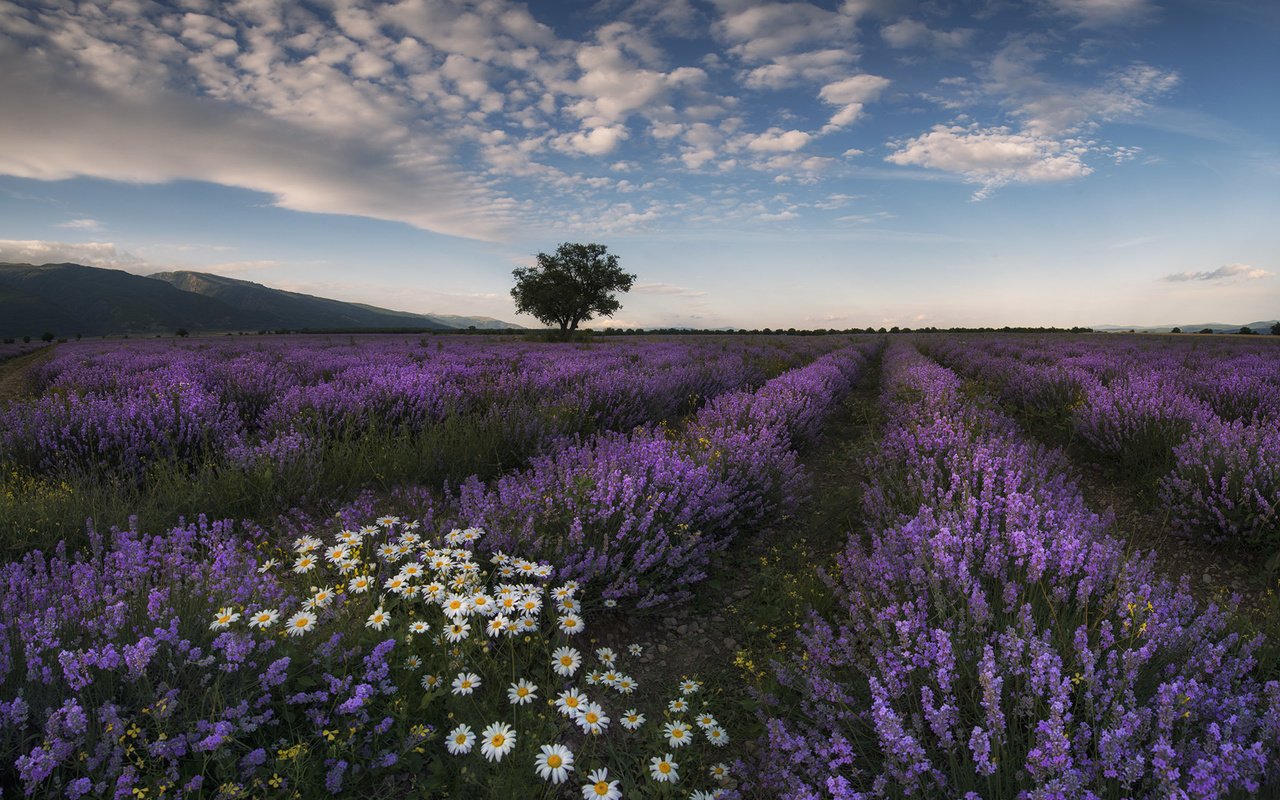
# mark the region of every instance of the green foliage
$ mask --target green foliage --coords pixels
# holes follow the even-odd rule
[[[630,291],[636,276],[622,271],[617,255],[608,254],[606,245],[594,244],[562,243],[553,255],[537,253],[537,266],[513,269],[516,284],[511,291],[518,312],[530,314],[545,324],[558,326],[563,335],[576,330],[579,324],[599,316],[609,317],[622,306],[613,293]]]

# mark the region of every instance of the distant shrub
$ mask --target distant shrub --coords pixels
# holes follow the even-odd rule
[[[1175,450],[1176,467],[1161,481],[1161,497],[1170,510],[1175,527],[1185,535],[1272,549],[1280,547],[1280,431],[1272,424],[1249,424],[1238,421],[1214,423],[1197,430]]]

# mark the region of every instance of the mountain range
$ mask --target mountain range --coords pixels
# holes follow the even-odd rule
[[[1238,333],[1244,326],[1257,333],[1268,334],[1277,320],[1268,320],[1239,324],[1209,323],[1180,324],[1176,325],[1172,324],[1152,326],[1130,325],[1098,325],[1092,326],[1094,330],[1102,332],[1131,331],[1142,333],[1170,333],[1175,327],[1186,333],[1198,333],[1207,329],[1214,333]]]
[[[192,332],[280,330],[335,330],[346,331],[392,329],[435,330],[521,328],[517,325],[486,317],[410,313],[285,291],[250,282],[212,274],[188,271],[162,272],[147,276],[69,263],[39,265],[0,263],[0,337],[39,336],[48,331],[58,336],[175,333],[179,328]]]

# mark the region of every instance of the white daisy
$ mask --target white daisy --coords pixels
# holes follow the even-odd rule
[[[576,690],[571,688],[561,693],[557,698],[555,704],[559,712],[572,719],[576,718],[588,701],[586,697]]]
[[[650,759],[650,775],[655,781],[673,783],[678,781],[678,764],[674,762],[671,754],[668,753],[661,757],[654,757]]]
[[[262,563],[258,568],[258,573],[266,573],[281,563],[275,558],[269,558]]]
[[[238,620],[242,616],[231,607],[223,607],[216,612],[213,620],[209,626],[211,630],[220,630],[228,628],[230,624]]]
[[[296,559],[292,570],[294,573],[303,574],[311,571],[316,567],[317,560],[314,556],[308,555],[301,555]]]
[[[568,635],[577,635],[585,630],[585,624],[580,616],[575,613],[570,613],[560,617],[559,616],[558,625],[561,631]]]
[[[414,620],[409,626],[410,632],[414,634],[424,634],[430,631],[430,624],[421,620]]]
[[[686,723],[680,720],[669,723],[666,723],[663,728],[668,743],[674,750],[692,743],[693,737],[692,728]]]
[[[622,796],[617,780],[609,780],[607,768],[599,768],[588,775],[588,783],[582,787],[582,795],[585,800],[621,800]]]
[[[610,719],[600,705],[594,702],[588,702],[583,707],[576,720],[577,723],[584,733],[596,735],[603,733],[607,729]]]
[[[596,649],[596,657],[602,664],[611,666],[615,664],[617,659],[617,654],[612,648],[604,647]]]
[[[565,677],[571,677],[577,670],[581,664],[581,656],[578,650],[571,647],[563,646],[552,652],[552,668],[558,674]]]
[[[476,739],[475,735],[467,724],[459,724],[449,735],[446,744],[448,751],[454,755],[462,755],[470,752]]]
[[[573,770],[574,757],[570,750],[558,744],[540,746],[541,752],[535,757],[535,766],[538,776],[545,780],[549,780],[553,784],[560,784],[568,779],[568,773]]]
[[[459,673],[452,682],[452,694],[460,696],[471,695],[482,683],[481,677],[474,673]]]
[[[516,732],[506,723],[494,722],[482,732],[483,742],[481,750],[486,759],[498,762],[516,745]]]
[[[390,616],[383,608],[379,607],[367,618],[366,627],[381,631],[391,620]]]
[[[485,626],[487,634],[491,637],[497,636],[502,633],[508,624],[507,618],[501,615],[496,615]]]
[[[718,747],[722,747],[728,744],[730,737],[722,727],[717,724],[707,729],[704,734],[709,742],[713,745]]]
[[[615,690],[623,694],[632,694],[638,687],[638,682],[630,676],[624,675],[620,675],[614,685]]]
[[[292,616],[287,623],[287,629],[290,636],[299,636],[311,630],[315,627],[317,618],[314,614],[306,611],[300,611]]]
[[[445,637],[451,642],[455,643],[467,639],[471,628],[468,622],[456,622],[448,626],[445,632]]]
[[[520,681],[511,684],[508,690],[508,697],[510,702],[514,705],[524,705],[530,703],[537,698],[537,686],[526,679],[521,679]]]
[[[728,766],[725,763],[722,762],[711,765],[709,769],[709,773],[711,777],[719,781],[724,781],[729,777],[730,771]]]
[[[312,587],[313,596],[304,603],[304,608],[312,610],[326,607],[332,602],[334,595],[333,589],[329,588],[320,588]]]
[[[279,612],[275,609],[262,609],[254,614],[249,620],[249,626],[264,629],[271,627],[279,619]]]
[[[629,709],[623,713],[619,723],[625,728],[633,731],[638,729],[646,721],[646,717],[635,709]]]

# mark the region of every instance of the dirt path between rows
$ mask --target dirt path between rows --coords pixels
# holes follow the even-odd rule
[[[0,362],[0,406],[10,401],[27,397],[34,393],[35,387],[33,372],[36,367],[48,361],[56,350],[56,345],[50,345],[5,361]]]

